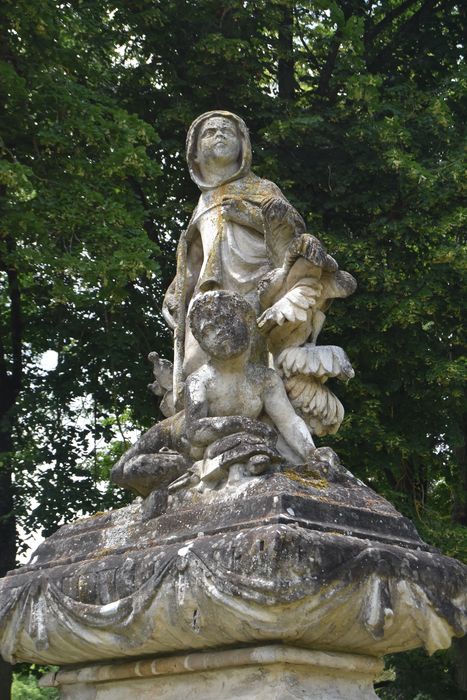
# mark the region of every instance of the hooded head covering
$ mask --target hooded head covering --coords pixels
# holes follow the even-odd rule
[[[243,120],[233,113],[226,111],[215,110],[203,114],[196,118],[191,125],[187,134],[186,149],[188,166],[191,178],[202,191],[213,189],[221,185],[238,179],[249,173],[251,166],[251,161],[252,157],[250,140],[248,130]],[[209,184],[204,181],[197,163],[197,152],[198,136],[202,125],[209,119],[214,117],[229,119],[235,125],[241,144],[238,170],[232,175],[213,184]]]

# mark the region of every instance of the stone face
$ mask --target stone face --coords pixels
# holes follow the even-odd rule
[[[461,634],[466,625],[466,568],[424,545],[409,521],[401,517],[393,507],[342,469],[328,470],[338,481],[328,481],[323,461],[306,467],[254,476],[219,491],[180,490],[169,496],[165,513],[152,517],[147,501],[138,500],[129,507],[64,526],[39,547],[31,564],[9,574],[3,582],[1,651],[5,658],[63,664],[245,644],[262,644],[274,640],[307,648],[376,656],[423,645],[430,651],[449,646],[453,634]]]

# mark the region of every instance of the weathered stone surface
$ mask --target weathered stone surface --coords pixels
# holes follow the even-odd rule
[[[140,499],[129,507],[66,525],[40,546],[31,564],[9,574],[1,588],[2,632],[1,647],[4,658],[65,664],[145,654],[214,648],[235,644],[255,644],[275,640],[307,648],[377,655],[424,645],[430,651],[449,646],[451,637],[466,630],[466,568],[423,544],[412,525],[376,494],[342,471],[339,482],[328,482],[323,476],[324,467],[318,463],[313,467],[263,475],[217,491],[179,491],[169,497],[166,512],[152,519]]]
[[[43,679],[42,686],[61,688],[61,697],[65,700],[126,700],[130,697],[140,700],[177,700],[181,698],[211,700],[297,700],[307,698],[318,700],[369,700],[377,697],[372,688],[372,680],[381,671],[382,663],[375,659],[363,656],[308,651],[303,649],[278,645],[266,646],[152,659],[146,658],[129,663],[90,666],[74,670],[65,670],[49,675]]]
[[[166,489],[190,487],[196,479],[210,489],[265,471],[268,465],[282,461],[293,465],[311,459],[314,449],[312,434],[336,433],[344,417],[344,407],[324,382],[330,377],[348,381],[354,372],[342,348],[315,345],[325,319],[325,313],[333,300],[353,294],[357,283],[349,273],[342,271],[317,237],[307,233],[304,221],[275,184],[251,173],[251,147],[247,127],[241,118],[225,110],[204,113],[193,122],[187,135],[187,159],[190,175],[202,193],[186,231],[181,236],[178,247],[176,276],[164,297],[163,316],[174,333],[174,365],[151,352],[155,379],[149,389],[162,398],[161,409],[166,418],[139,438],[114,467],[110,476],[113,482],[146,498],[155,490],[161,490],[160,502]],[[242,433],[243,443],[222,453],[223,439]],[[277,438],[260,441],[258,424],[266,424]],[[214,442],[218,455],[209,456]]]

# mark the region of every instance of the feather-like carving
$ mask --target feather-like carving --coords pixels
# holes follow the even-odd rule
[[[319,436],[336,433],[342,422],[344,415],[344,409],[341,402],[326,385],[306,374],[295,374],[285,379],[285,387],[290,400],[293,406],[302,416],[314,434]]]
[[[294,347],[287,348],[281,352],[277,360],[277,366],[283,373],[287,377],[299,372],[303,374],[313,376],[321,379],[325,378],[334,377],[346,381],[354,377],[354,371],[348,357],[343,349],[337,346],[316,346],[309,344],[298,348]]]

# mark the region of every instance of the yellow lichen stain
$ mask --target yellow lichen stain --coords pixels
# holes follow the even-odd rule
[[[101,511],[96,512],[96,513],[82,517],[76,519],[73,523],[80,523],[94,519],[101,516],[106,515],[106,512],[102,511]]]
[[[103,548],[93,553],[92,558],[102,558],[106,557],[115,553],[115,550],[111,548]]]
[[[303,485],[309,487],[320,489],[325,489],[329,487],[329,482],[325,479],[316,475],[316,473],[312,471],[307,471],[302,474],[300,474],[290,469],[288,469],[283,472],[286,477]]]

